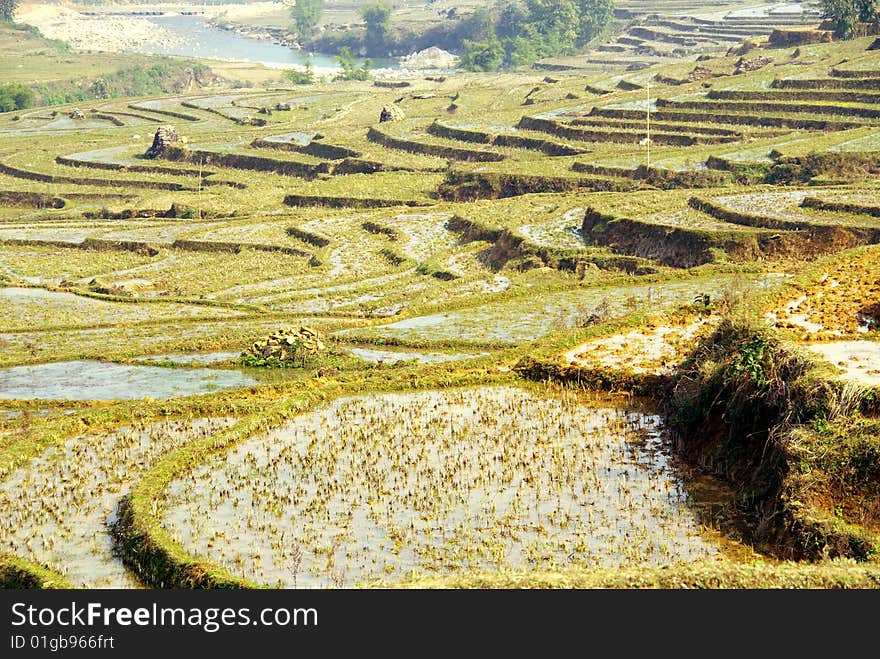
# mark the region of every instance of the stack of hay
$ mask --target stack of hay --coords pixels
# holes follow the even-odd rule
[[[306,358],[317,354],[325,349],[325,345],[319,333],[314,329],[304,326],[283,328],[256,342],[243,354],[243,358],[248,361],[290,366],[304,365]]]

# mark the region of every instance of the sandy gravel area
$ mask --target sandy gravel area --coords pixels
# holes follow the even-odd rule
[[[20,7],[16,15],[16,21],[36,26],[46,37],[66,41],[74,49],[111,52],[122,52],[136,49],[148,43],[155,43],[165,46],[172,46],[183,42],[183,38],[173,31],[163,28],[144,17],[134,16],[91,16],[80,13],[73,5],[25,4]]]

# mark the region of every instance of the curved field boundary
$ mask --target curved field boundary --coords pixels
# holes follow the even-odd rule
[[[158,588],[257,588],[257,584],[234,575],[214,563],[188,553],[161,525],[163,495],[173,481],[191,472],[194,467],[217,455],[222,455],[236,445],[342,395],[336,384],[331,389],[309,390],[298,388],[268,412],[247,417],[233,426],[205,439],[193,442],[162,458],[152,466],[119,505],[118,523],[110,530],[124,563],[137,574],[142,583]],[[440,387],[484,386],[511,381],[510,376],[502,373],[487,374],[483,368],[467,372],[443,374],[433,381],[420,380],[408,386],[404,383],[401,390],[421,390]],[[374,380],[363,380],[355,393],[387,391],[385,377],[377,375]]]
[[[88,185],[99,187],[136,188],[178,191],[197,191],[196,188],[189,188],[179,183],[138,180],[116,180],[96,178],[87,178],[60,176],[38,173],[10,166],[0,161],[0,173],[6,174],[12,177],[49,183],[61,183],[77,185]]]
[[[287,227],[285,230],[286,234],[301,241],[319,248],[323,248],[328,246],[332,243],[331,239],[322,235],[315,233],[296,227]]]
[[[820,101],[854,103],[880,104],[880,93],[868,93],[848,91],[830,91],[822,90],[800,91],[766,91],[712,90],[707,93],[708,99],[719,100],[746,101]]]
[[[203,121],[202,118],[180,112],[169,110],[144,107],[136,103],[127,105],[129,108],[143,112],[147,112],[179,119],[186,121],[194,122]]]
[[[758,214],[745,213],[733,210],[713,201],[692,196],[688,201],[688,205],[694,209],[707,214],[717,219],[734,224],[758,228],[781,230],[803,230],[816,228],[817,225],[808,222],[792,220],[786,220],[769,217]]]
[[[400,239],[400,233],[395,229],[390,227],[384,226],[372,221],[364,221],[361,225],[364,230],[375,235],[383,235],[390,241],[395,242]]]
[[[313,140],[304,146],[290,142],[280,142],[264,139],[266,138],[257,138],[250,145],[255,148],[262,148],[296,152],[328,160],[342,160],[346,158],[359,158],[361,153],[352,149],[335,145],[322,143]]]
[[[802,207],[834,212],[839,212],[851,214],[867,215],[880,218],[880,206],[871,206],[850,202],[833,202],[820,199],[820,198],[807,196],[801,204]]]
[[[507,133],[495,134],[474,129],[464,129],[449,126],[435,120],[425,131],[439,137],[461,141],[479,143],[502,147],[512,147],[538,151],[550,156],[570,156],[581,155],[587,151],[557,142]]]
[[[505,159],[505,155],[494,152],[459,148],[421,142],[391,136],[378,130],[373,126],[367,132],[367,139],[372,142],[390,148],[413,153],[469,162],[499,162]]]
[[[179,239],[169,243],[159,243],[155,242],[112,240],[96,238],[87,238],[79,242],[54,240],[2,238],[0,244],[14,246],[46,246],[105,251],[126,251],[143,253],[150,256],[158,255],[160,249],[174,249],[182,251],[217,253],[232,253],[237,254],[247,249],[265,252],[275,252],[300,257],[311,257],[311,253],[294,247],[266,244],[206,241]]]
[[[745,102],[733,101],[721,103],[714,103],[710,101],[673,101],[665,99],[657,99],[657,108],[681,108],[695,110],[707,110],[712,111],[720,109],[730,111],[757,112],[809,113],[817,115],[837,115],[873,119],[880,118],[880,109],[823,104],[817,104],[766,102]]]
[[[75,587],[64,576],[30,560],[5,554],[0,556],[0,588],[5,589],[71,589]]]
[[[426,207],[433,204],[416,200],[397,200],[389,199],[342,197],[294,194],[289,194],[284,197],[283,203],[288,206],[295,207],[317,207],[340,208],[384,208],[401,206],[414,207]]]
[[[408,258],[387,247],[380,250],[380,254],[393,266],[397,267],[409,261]]]
[[[844,76],[816,79],[777,79],[771,82],[771,87],[782,89],[801,89],[810,90],[833,89],[873,89],[880,90],[880,76],[872,77],[873,72],[864,71],[858,76]]]
[[[198,161],[204,165],[235,169],[274,173],[308,179],[313,179],[320,173],[326,173],[328,169],[327,163],[315,164],[278,160],[264,157],[239,154],[220,153],[200,150],[175,149],[166,151],[165,157],[176,162],[189,162]]]
[[[845,130],[865,126],[861,123],[831,120],[805,119],[764,114],[735,113],[727,112],[721,104],[716,104],[703,112],[694,112],[680,111],[665,109],[652,113],[652,119],[659,121],[706,123],[714,123],[733,125],[746,125],[758,127],[785,128],[812,130]],[[636,120],[644,120],[645,115],[644,111],[593,107],[588,116],[595,116]]]
[[[588,244],[609,247],[615,252],[635,256],[673,267],[688,268],[714,262],[713,248],[720,248],[731,254],[741,255],[745,258],[755,258],[755,235],[723,235],[717,232],[694,230],[681,227],[673,227],[606,215],[591,208],[586,211],[580,232]]]
[[[574,172],[613,177],[621,177],[644,182],[664,189],[702,187],[715,187],[733,182],[729,173],[709,170],[678,171],[655,168],[641,165],[634,169],[594,165],[589,163],[576,162],[570,167]]]
[[[698,135],[712,135],[742,138],[742,131],[712,126],[696,126],[686,123],[660,123],[652,121],[651,127],[660,131],[671,132],[680,131]],[[594,117],[585,117],[572,119],[569,124],[573,126],[603,126],[611,128],[639,129],[644,130],[645,124],[643,114],[642,121],[616,120],[608,118]]]
[[[40,193],[10,190],[0,190],[0,206],[9,207],[42,208],[49,208],[58,209],[62,208],[66,205],[66,201],[62,198]]]
[[[550,177],[500,173],[482,173],[450,171],[446,179],[437,189],[438,198],[448,201],[470,201],[480,199],[497,199],[534,193],[561,192],[573,192],[581,190],[625,192],[643,188],[636,182],[621,178],[577,177]]]
[[[838,67],[834,67],[829,71],[830,76],[837,78],[859,78],[880,80],[880,70],[873,69],[853,70],[842,69]]]
[[[251,118],[245,122],[242,118],[227,114],[221,111],[220,109],[211,107],[204,107],[188,101],[182,101],[181,106],[186,108],[198,110],[214,114],[227,120],[240,125],[266,126],[268,122],[264,119],[260,118]],[[230,107],[236,107],[231,105]]]
[[[163,123],[163,120],[156,117],[152,117],[136,113],[118,110],[99,110],[102,114],[110,116],[117,116],[130,117],[156,123]]]
[[[487,242],[493,244],[486,255],[486,261],[500,270],[512,259],[538,259],[543,265],[560,271],[581,274],[587,264],[591,264],[603,270],[622,271],[628,274],[643,275],[655,272],[654,268],[646,261],[630,255],[601,256],[585,253],[576,249],[560,249],[538,245],[507,229],[485,226],[476,221],[456,215],[447,222],[447,229],[460,235],[460,239],[463,243],[478,241]]]
[[[672,227],[602,214],[589,208],[582,226],[582,233],[587,241],[597,245],[606,246],[616,252],[653,260],[665,265],[688,268],[715,261],[714,248],[720,248],[732,259],[751,262],[763,257],[783,257],[810,258],[866,244],[876,244],[880,239],[880,230],[868,230],[828,226],[813,227],[808,230],[776,232],[770,229],[758,228],[753,232],[738,231],[729,233]]]
[[[311,257],[312,253],[297,248],[278,245],[254,243],[247,243],[177,239],[171,244],[171,248],[185,251],[206,252],[226,252],[238,254],[247,249],[264,252],[281,253],[292,256],[305,257]]]
[[[117,117],[111,114],[99,112],[94,112],[89,115],[91,119],[92,118],[107,121],[116,126],[126,126],[125,122],[121,120]]]
[[[523,116],[518,124],[519,128],[539,131],[555,135],[559,137],[575,140],[591,142],[638,143],[645,138],[645,130],[589,130],[561,123],[554,120]],[[736,141],[738,137],[723,135],[689,135],[685,133],[668,133],[652,131],[651,138],[654,143],[678,146],[692,146],[696,144],[715,144]]]
[[[56,156],[55,162],[61,165],[80,168],[79,167],[123,172],[127,171],[145,173],[170,174],[191,177],[201,177],[205,178],[213,175],[216,172],[210,171],[202,171],[195,169],[178,169],[156,165],[148,165],[134,164],[128,165],[116,163],[108,163],[97,161],[82,160],[68,156]]]
[[[606,368],[586,368],[574,365],[567,365],[559,363],[558,359],[536,359],[527,354],[512,369],[520,376],[526,379],[542,383],[550,382],[589,391],[605,391],[610,392],[631,391],[637,395],[660,396],[671,378],[648,373],[636,374],[622,370],[614,370]]]
[[[141,582],[155,588],[222,589],[254,589],[258,585],[234,576],[220,566],[189,556],[182,547],[175,543],[160,529],[153,530],[150,526],[155,522],[136,502],[133,495],[126,495],[119,503],[117,509],[117,520],[110,530],[114,542],[121,555],[123,563],[136,574]]]

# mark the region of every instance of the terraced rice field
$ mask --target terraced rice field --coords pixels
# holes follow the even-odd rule
[[[656,409],[633,400],[575,393],[584,374],[599,374],[614,392],[669,377],[728,311],[744,300],[761,309],[761,322],[802,347],[816,344],[832,365],[860,360],[854,370],[876,378],[880,225],[879,51],[868,50],[869,38],[726,55],[726,48],[767,30],[767,15],[703,20],[658,14],[604,45],[617,61],[645,66],[601,73],[601,48],[578,67],[559,61],[546,70],[413,79],[399,90],[353,80],[293,89],[219,89],[165,97],[80,102],[85,119],[73,119],[71,105],[0,116],[0,551],[48,566],[84,587],[160,585],[193,564],[201,577],[281,587],[351,586],[412,576],[661,565],[702,561],[728,566],[758,550],[725,537],[700,488],[674,451]],[[307,326],[324,336],[325,350],[297,368],[260,368],[239,359],[256,341],[287,326]],[[562,388],[525,381],[524,357],[575,373]],[[165,576],[151,573],[133,536],[148,538],[177,561]],[[158,127],[169,124],[183,139],[153,159],[144,157]],[[384,105],[397,105],[404,119],[379,122]],[[845,357],[830,348],[839,341],[858,342]]]

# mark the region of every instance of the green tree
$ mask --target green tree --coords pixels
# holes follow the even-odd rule
[[[573,0],[527,0],[526,4],[536,34],[540,36],[540,43],[537,48],[540,56],[551,56],[572,53],[578,34],[578,27],[580,19],[579,9]]]
[[[849,39],[853,37],[856,23],[861,22],[869,22],[878,20],[878,0],[822,0],[823,16],[830,20],[834,34],[838,39]]]
[[[373,3],[363,7],[358,11],[365,23],[365,30],[364,43],[367,54],[373,56],[384,54],[387,50],[390,33],[390,19],[392,10],[391,5],[384,0],[378,0]]]
[[[0,0],[0,21],[10,22],[14,21],[14,16],[20,0]]]
[[[284,74],[287,79],[294,84],[304,85],[307,84],[312,84],[315,82],[313,66],[310,61],[305,64],[305,70],[293,69],[287,70]]]
[[[460,59],[460,66],[465,70],[475,72],[481,72],[496,71],[501,66],[504,54],[504,48],[493,31],[487,40],[477,42],[465,40],[464,45],[464,51]]]
[[[296,0],[296,4],[291,8],[290,12],[293,22],[291,26],[291,30],[298,38],[303,39],[309,36],[314,28],[317,26],[323,11],[324,5],[324,0]]]
[[[35,95],[32,90],[19,83],[12,83],[6,85],[0,86],[0,112],[6,112],[33,107],[35,100]]]
[[[509,65],[513,67],[526,66],[539,59],[539,56],[533,40],[522,36],[518,36],[508,41],[505,48]]]
[[[880,21],[880,0],[862,0],[860,11],[859,20],[861,22],[875,22]]]
[[[577,46],[583,46],[604,33],[612,23],[614,16],[614,0],[578,0],[579,16]]]
[[[368,58],[362,63],[360,67],[356,66],[355,60],[348,47],[342,47],[339,54],[336,59],[342,69],[341,73],[337,75],[336,80],[366,80],[370,78],[369,69],[372,63]]]

